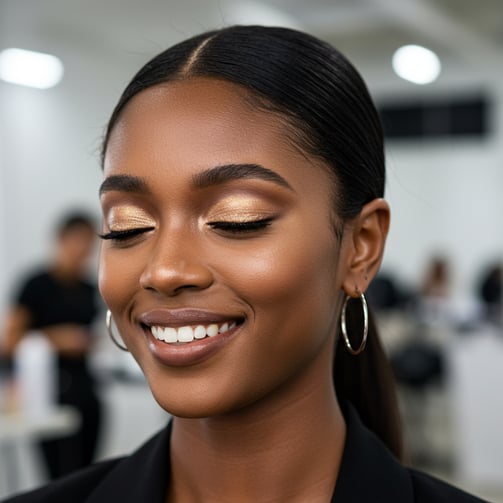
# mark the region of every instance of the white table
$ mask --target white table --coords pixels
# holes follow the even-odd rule
[[[0,412],[0,498],[10,494],[27,488],[20,475],[20,462],[18,454],[19,450],[30,446],[36,441],[50,437],[63,436],[75,431],[79,424],[80,418],[78,412],[67,406],[57,406],[39,417],[28,417],[18,412]]]

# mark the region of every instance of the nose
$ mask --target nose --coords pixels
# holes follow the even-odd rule
[[[211,270],[204,262],[203,252],[204,247],[200,246],[189,236],[182,232],[172,233],[167,237],[158,239],[152,249],[147,263],[140,277],[140,286],[145,289],[166,296],[176,296],[187,290],[202,290],[208,288],[213,282],[213,275]]]

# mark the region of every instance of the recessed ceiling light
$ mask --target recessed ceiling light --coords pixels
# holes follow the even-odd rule
[[[54,86],[60,82],[64,71],[62,61],[55,56],[48,54],[15,48],[9,48],[0,52],[0,79],[7,82],[42,89],[46,89]]]
[[[434,82],[440,74],[441,68],[441,64],[437,55],[432,51],[424,47],[416,45],[407,45],[398,49],[394,54],[392,60],[392,66],[397,75],[404,79],[417,84],[428,84]]]

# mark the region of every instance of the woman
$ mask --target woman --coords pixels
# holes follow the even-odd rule
[[[130,457],[101,464],[17,501],[83,501],[216,502],[479,501],[429,477],[404,468],[392,453],[400,457],[399,421],[389,371],[367,313],[364,292],[380,266],[389,220],[389,209],[384,199],[384,158],[380,123],[364,83],[349,63],[333,48],[309,35],[282,28],[232,27],[198,36],[176,45],[153,59],[136,75],[123,94],[109,122],[103,146],[104,179],[100,192],[104,218],[99,287],[120,335],[142,369],[158,403],[175,417],[168,428]]]
[[[98,294],[96,286],[88,281],[86,271],[96,243],[96,230],[92,218],[79,211],[66,214],[58,225],[53,256],[49,264],[29,276],[22,285],[16,299],[6,317],[4,334],[6,355],[12,358],[21,340],[30,331],[40,332],[48,339],[56,355],[56,391],[58,403],[72,406],[79,413],[80,423],[76,431],[67,436],[47,439],[39,443],[48,478],[58,478],[93,462],[100,429],[101,405],[96,392],[96,384],[88,363],[88,357],[93,345],[92,326],[98,313]]]

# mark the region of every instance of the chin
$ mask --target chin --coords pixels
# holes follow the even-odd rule
[[[180,386],[180,382],[173,383],[149,383],[151,391],[159,406],[171,415],[175,417],[190,419],[198,419],[214,417],[232,416],[246,411],[250,405],[256,402],[256,398],[252,396],[245,400],[232,385],[230,389],[218,389],[218,386],[213,387],[201,386],[187,383],[183,384],[177,392],[173,392],[174,386]]]
[[[224,403],[221,398],[222,395],[213,390],[213,392],[205,387],[194,385],[196,383],[182,382],[184,380],[174,379],[161,382],[149,381],[149,385],[153,396],[159,406],[171,415],[176,417],[187,418],[205,418],[225,413],[228,404]]]
[[[162,396],[157,395],[153,393],[155,399],[162,409],[174,417],[189,419],[199,419],[224,415],[229,412],[229,409],[222,404],[215,403],[208,400],[202,400],[186,395],[180,398],[171,396],[171,397]]]

